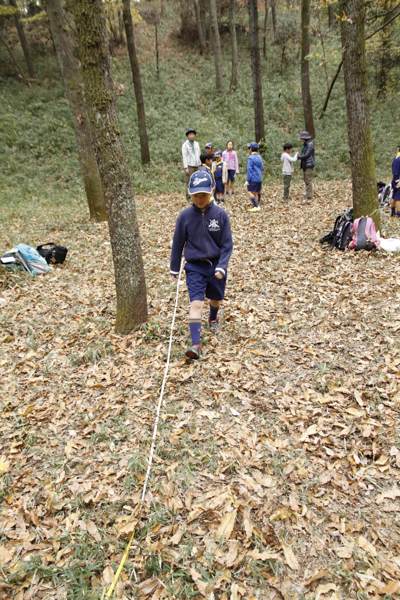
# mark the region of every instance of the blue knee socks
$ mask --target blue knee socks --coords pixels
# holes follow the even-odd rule
[[[396,212],[395,207],[391,207],[391,217],[395,216]]]
[[[251,197],[252,204],[253,202],[254,207],[258,207],[258,205],[257,201],[255,197],[253,197],[252,199]]]
[[[192,344],[195,345],[195,344],[200,345],[201,323],[201,319],[189,319],[189,324],[192,341]]]
[[[218,315],[219,307],[213,307],[210,303],[210,308],[209,321],[213,321],[217,320]]]

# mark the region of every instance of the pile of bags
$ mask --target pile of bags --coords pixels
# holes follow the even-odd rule
[[[37,247],[37,249],[25,244],[19,244],[1,256],[0,262],[7,270],[12,271],[21,270],[36,275],[46,273],[53,268],[49,266],[49,263],[56,264],[62,264],[66,257],[68,251],[65,247],[52,243],[48,243]]]
[[[349,208],[336,218],[333,230],[321,238],[320,241],[324,249],[332,249],[336,248],[343,251],[348,247],[356,251],[363,250],[369,251],[378,249],[382,249],[389,252],[393,252],[400,249],[400,239],[393,238],[387,239],[382,238],[376,230],[374,222],[371,217],[363,217],[356,219],[353,223],[353,208]]]

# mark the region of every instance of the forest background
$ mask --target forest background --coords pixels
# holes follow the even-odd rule
[[[238,150],[243,176],[247,150],[246,144],[254,138],[251,75],[248,41],[248,23],[247,6],[238,4],[236,16],[239,52],[238,87],[229,93],[231,53],[227,2],[218,2],[225,93],[215,91],[215,70],[212,54],[200,56],[194,10],[189,3],[171,2],[157,6],[159,57],[159,70],[157,74],[154,19],[148,17],[148,5],[154,10],[154,2],[144,3],[144,18],[136,13],[136,33],[152,163],[145,167],[141,166],[136,109],[128,57],[119,20],[118,4],[107,2],[106,6],[113,53],[112,66],[116,87],[119,121],[135,193],[181,192],[184,180],[180,150],[187,126],[196,127],[201,146],[211,140],[216,148],[224,149],[227,139],[233,139]],[[23,85],[3,44],[0,57],[0,100],[2,108],[0,158],[2,166],[0,178],[3,199],[8,205],[34,197],[39,202],[83,200],[83,192],[70,113],[46,17],[38,4],[32,3],[28,7],[31,16],[23,20],[28,40],[34,56],[38,84]],[[292,141],[295,151],[301,147],[297,134],[304,128],[300,79],[300,5],[281,1],[275,8],[275,31],[270,9],[266,32],[266,52],[261,64],[266,130],[262,153],[265,160],[265,182],[277,181],[281,174],[280,152],[283,142]],[[350,178],[344,86],[342,72],[335,84],[325,116],[318,120],[329,85],[341,59],[340,28],[336,22],[329,27],[327,5],[314,2],[311,29],[311,52],[309,57],[316,138],[317,169],[315,175],[319,179]],[[387,37],[385,50],[389,68],[384,91],[379,86],[382,64],[383,30],[367,42],[371,121],[377,176],[385,181],[389,179],[391,162],[398,139],[392,125],[398,120],[400,64],[400,41],[398,20],[389,26],[389,61]],[[21,66],[24,62],[13,21],[2,17],[1,26]],[[370,10],[367,22],[367,34],[382,24],[383,5],[376,3]],[[259,5],[260,46],[263,42],[264,13]],[[69,15],[71,38],[75,38],[72,14]]]

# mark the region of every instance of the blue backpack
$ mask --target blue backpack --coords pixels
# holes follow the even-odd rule
[[[1,264],[9,271],[13,271],[21,268],[27,272],[36,275],[49,272],[49,267],[46,261],[38,252],[35,248],[25,244],[19,244],[4,254],[0,259]]]

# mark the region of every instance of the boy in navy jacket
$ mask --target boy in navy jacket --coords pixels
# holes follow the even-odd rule
[[[245,186],[247,186],[247,192],[253,204],[253,208],[249,209],[249,212],[256,212],[260,210],[259,204],[261,197],[263,162],[261,157],[259,154],[259,145],[255,142],[248,144],[249,152],[249,156],[247,162],[247,180]]]
[[[209,298],[210,304],[209,322],[211,330],[215,332],[219,330],[218,313],[220,304],[224,297],[227,274],[227,268],[233,247],[230,223],[227,213],[221,208],[211,201],[213,186],[211,174],[204,171],[194,173],[190,178],[189,191],[194,205],[181,212],[177,220],[171,252],[170,273],[175,280],[178,278],[182,253],[184,248],[186,279],[190,301],[189,324],[192,341],[192,345],[186,350],[186,356],[195,359],[201,358],[203,352],[200,339],[201,329],[201,315],[205,298]]]

